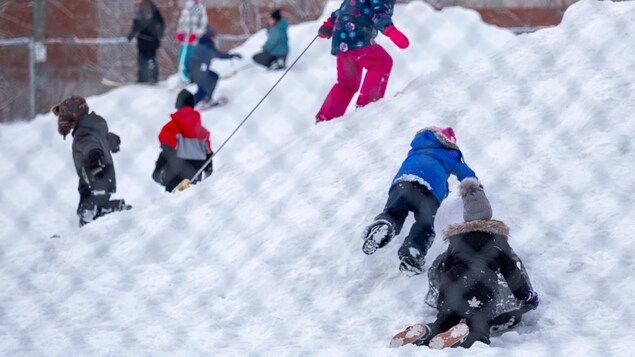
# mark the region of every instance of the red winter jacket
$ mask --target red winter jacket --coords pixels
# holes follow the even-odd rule
[[[210,132],[202,126],[200,113],[190,107],[184,107],[171,115],[172,120],[163,127],[159,135],[159,140],[161,144],[167,145],[176,150],[176,157],[187,160],[206,160],[208,155],[212,153],[210,138]]]

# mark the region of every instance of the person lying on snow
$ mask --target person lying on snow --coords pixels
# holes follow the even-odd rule
[[[166,188],[166,192],[171,192],[185,179],[191,180],[198,171],[213,154],[210,139],[210,132],[202,125],[200,113],[193,109],[195,102],[194,96],[188,91],[184,89],[178,95],[176,102],[176,112],[171,115],[171,119],[162,129],[158,137],[162,150],[156,162],[155,169],[152,176],[155,181]],[[203,171],[204,178],[209,177],[213,171],[213,166],[211,161]],[[202,179],[200,174],[194,182],[198,182]]]
[[[116,179],[114,165],[111,154],[119,151],[121,142],[119,136],[110,132],[106,121],[94,112],[89,112],[89,108],[85,99],[79,96],[72,96],[53,107],[51,111],[58,119],[58,131],[65,139],[68,134],[73,135],[72,152],[73,160],[79,180],[78,190],[80,195],[80,199],[77,210],[80,227],[100,217],[113,212],[132,209],[131,205],[126,205],[124,200],[110,200],[111,194],[116,193]]]
[[[460,191],[464,205],[464,223],[451,225],[444,231],[444,238],[448,243],[440,286],[437,304],[438,312],[436,321],[427,325],[420,330],[421,336],[411,343],[418,345],[427,345],[432,348],[459,347],[470,348],[475,341],[490,344],[490,327],[497,315],[496,305],[500,300],[499,292],[498,270],[502,275],[514,297],[531,309],[537,308],[539,304],[538,294],[533,291],[529,280],[522,267],[522,263],[508,243],[509,229],[502,221],[493,220],[490,205],[478,181],[472,177],[461,182]]]
[[[408,275],[422,274],[425,263],[425,256],[435,237],[434,226],[435,215],[441,203],[448,194],[448,180],[451,173],[461,181],[469,177],[476,178],[474,171],[464,162],[462,153],[456,142],[456,138],[452,128],[427,127],[417,133],[411,144],[411,149],[391,185],[387,202],[382,213],[375,217],[375,221],[367,227],[363,235],[364,243],[362,248],[363,252],[369,255],[388,244],[394,236],[400,233],[409,212],[414,212],[415,221],[398,252],[400,263],[400,270]]]

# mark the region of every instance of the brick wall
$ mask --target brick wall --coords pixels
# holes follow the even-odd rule
[[[88,1],[66,0],[45,0],[45,35],[48,54],[46,63],[36,66],[37,77],[35,94],[38,112],[45,112],[58,101],[72,94],[91,95],[101,93],[108,89],[99,84],[103,76],[113,80],[132,81],[136,78],[136,46],[122,39],[130,30],[133,6],[133,0],[96,0]],[[30,49],[28,41],[32,33],[32,1],[22,0],[0,0],[0,122],[30,117]],[[292,24],[317,18],[321,13],[325,0],[206,0],[210,23],[222,34],[247,36],[262,28],[269,14],[274,9],[280,7]],[[438,8],[460,5],[471,7],[480,12],[485,21],[501,26],[518,28],[555,25],[561,20],[563,12],[574,0],[426,0]],[[166,35],[158,55],[161,79],[176,72],[178,52],[178,45],[175,39],[175,29],[182,4],[182,0],[155,0],[167,23]],[[224,40],[221,35],[220,48],[226,50],[239,44],[240,40]]]

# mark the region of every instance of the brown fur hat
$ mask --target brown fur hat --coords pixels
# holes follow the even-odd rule
[[[86,100],[82,97],[78,96],[71,96],[60,103],[54,106],[51,110],[54,115],[58,117],[58,132],[65,138],[72,130],[75,127],[80,116],[87,114],[89,110]]]

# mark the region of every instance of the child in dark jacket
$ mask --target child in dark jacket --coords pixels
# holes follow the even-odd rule
[[[200,113],[193,109],[195,101],[194,96],[188,91],[184,89],[179,94],[175,105],[178,110],[171,116],[171,120],[162,129],[158,137],[162,150],[156,163],[155,169],[152,176],[155,181],[165,187],[167,192],[171,192],[185,179],[190,180],[213,154],[210,139],[210,132],[202,126]],[[205,178],[210,176],[214,170],[211,161],[203,172]],[[202,177],[198,177],[195,182],[199,181]]]
[[[125,204],[124,200],[110,200],[111,194],[116,193],[116,181],[114,165],[111,154],[119,151],[120,137],[110,132],[106,122],[103,118],[93,112],[89,112],[89,108],[84,98],[77,96],[71,96],[52,108],[53,114],[58,117],[58,131],[65,139],[68,134],[73,135],[72,151],[74,163],[79,180],[78,190],[80,195],[80,200],[77,211],[80,227],[100,217],[113,212],[130,209],[132,207]]]
[[[465,163],[452,128],[428,127],[418,132],[411,144],[411,149],[392,183],[385,209],[366,230],[363,237],[365,241],[362,248],[364,252],[369,255],[388,244],[392,238],[400,233],[409,211],[414,213],[415,221],[398,252],[401,271],[409,275],[422,274],[425,261],[425,256],[435,237],[434,226],[434,218],[441,203],[448,194],[448,178],[452,173],[461,181],[469,177],[477,177]]]
[[[342,116],[361,84],[361,89],[357,102],[359,108],[384,97],[393,62],[391,56],[379,45],[374,40],[379,30],[390,38],[399,48],[404,49],[409,46],[409,42],[405,35],[395,28],[391,19],[395,0],[344,0],[339,9],[330,16],[319,29],[318,36],[322,38],[333,38],[331,53],[337,57],[338,81],[331,90],[324,102],[316,117],[317,122],[326,121]],[[368,70],[362,85],[362,76],[363,69]]]
[[[287,28],[288,30],[288,20],[282,17],[280,9],[273,11],[268,21],[267,28],[267,40],[263,46],[262,52],[258,53],[253,56],[253,60],[257,63],[271,70],[277,70],[286,68],[286,61],[289,50]]]
[[[509,229],[502,221],[491,220],[492,215],[490,205],[477,179],[469,178],[461,182],[461,194],[464,205],[464,223],[449,226],[444,233],[444,239],[450,244],[445,254],[444,270],[440,285],[437,306],[439,311],[435,322],[424,326],[416,325],[409,328],[406,341],[397,339],[398,343],[413,343],[417,345],[426,345],[437,349],[454,346],[469,347],[475,342],[490,343],[490,325],[496,316],[499,286],[497,271],[501,273],[515,298],[532,309],[536,309],[539,303],[538,295],[532,290],[530,282],[523,270],[522,264],[508,243]]]
[[[190,76],[190,80],[198,85],[198,90],[195,96],[195,104],[201,103],[211,104],[213,93],[219,79],[219,75],[210,69],[211,62],[214,58],[225,59],[242,58],[241,54],[232,54],[222,52],[216,48],[215,41],[216,31],[211,28],[207,28],[206,32],[200,39],[192,54],[188,59],[187,64],[187,70]]]

